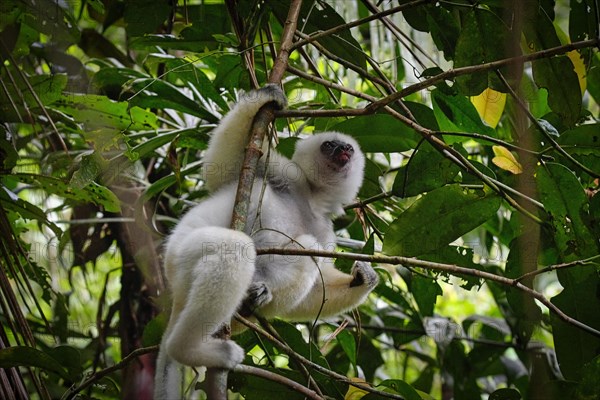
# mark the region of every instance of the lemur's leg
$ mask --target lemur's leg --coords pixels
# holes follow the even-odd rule
[[[323,265],[321,278],[317,278],[309,294],[291,310],[286,313],[285,318],[301,320],[310,320],[320,317],[325,317],[338,314],[358,306],[375,287],[378,283],[378,276],[369,263],[357,262],[353,269],[352,275],[346,274],[334,268],[332,264]]]
[[[166,350],[169,356],[183,364],[193,366],[219,367],[231,369],[243,360],[245,353],[237,344],[229,340],[214,339],[213,335],[224,323],[228,323],[245,295],[254,274],[255,251],[253,242],[250,237],[240,232],[218,227],[197,228],[186,234],[170,239],[166,262],[168,278],[172,288],[173,306],[165,340]]]

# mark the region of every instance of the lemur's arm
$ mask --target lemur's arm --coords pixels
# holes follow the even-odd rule
[[[277,85],[270,84],[258,90],[243,94],[238,102],[234,107],[221,121],[214,131],[207,150],[204,156],[204,172],[205,184],[212,193],[227,183],[234,181],[238,178],[245,151],[249,138],[249,134],[253,120],[259,109],[266,104],[273,102],[277,108],[284,108],[288,102],[284,94]]]

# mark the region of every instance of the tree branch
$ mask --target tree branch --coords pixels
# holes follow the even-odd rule
[[[257,249],[257,255],[273,254],[280,255],[300,255],[314,257],[325,257],[396,265],[400,264],[453,274],[473,276],[498,283],[507,286],[513,287],[526,293],[540,302],[562,320],[582,330],[595,336],[600,337],[600,331],[581,322],[567,315],[542,294],[522,284],[520,281],[523,277],[513,279],[487,272],[458,266],[450,264],[445,264],[398,256],[372,255],[353,253],[343,253],[332,251],[326,251],[307,249],[272,248]]]
[[[138,348],[130,353],[119,362],[95,373],[77,386],[69,389],[61,398],[67,400],[73,399],[77,394],[102,378],[112,373],[113,372],[121,369],[128,365],[131,361],[143,355],[150,353],[154,353],[158,351],[159,345],[142,348]]]
[[[337,380],[371,393],[377,394],[383,397],[399,400],[405,400],[402,396],[397,395],[380,391],[368,385],[350,380],[350,379],[343,375],[337,373],[311,361],[296,352],[285,343],[281,341],[261,327],[236,313],[236,318],[239,322],[263,336],[275,344],[285,353],[290,357],[312,369],[318,372],[331,377]]]
[[[312,390],[286,377],[261,368],[245,365],[239,365],[235,367],[234,372],[239,373],[243,373],[252,375],[273,381],[288,387],[295,391],[300,393],[310,399],[317,400],[321,400],[325,399]]]
[[[260,109],[254,119],[251,130],[251,135],[240,173],[239,180],[230,227],[235,230],[243,231],[245,227],[252,189],[256,173],[256,169],[259,159],[262,154],[262,144],[269,125],[274,120],[274,108],[270,104]],[[269,78],[269,83],[280,83],[287,66],[302,1],[298,0],[293,0],[290,5],[287,18],[284,24],[280,48]],[[208,368],[206,376],[206,386],[208,400],[227,400],[227,370],[222,369]]]

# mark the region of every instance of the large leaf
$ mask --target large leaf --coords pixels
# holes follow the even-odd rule
[[[15,346],[7,348],[0,349],[0,368],[8,368],[24,366],[31,367],[40,368],[47,371],[55,373],[64,379],[69,379],[69,375],[61,363],[51,356],[44,352],[34,348],[25,346]]]
[[[126,29],[129,36],[133,37],[156,32],[157,30],[168,17],[171,11],[171,7],[168,2],[139,0],[130,0],[125,3],[124,17],[126,24]]]
[[[105,210],[112,212],[116,212],[120,211],[120,203],[117,197],[107,188],[93,182],[82,188],[78,188],[68,182],[48,176],[29,174],[17,174],[12,175],[21,182],[31,185],[37,188],[43,189],[46,193],[55,195],[63,198],[85,203],[92,203],[103,206]]]
[[[429,143],[424,142],[412,156],[408,163],[400,169],[395,179],[392,190],[395,195],[402,197],[411,197],[437,188],[449,183],[455,182],[460,169],[454,162],[444,156],[438,151],[433,148]]]
[[[231,31],[231,24],[225,3],[220,3],[210,4],[202,3],[201,5],[197,4],[186,4],[185,9],[185,14],[193,23],[181,30],[180,34],[177,36],[169,34],[154,34],[155,31],[149,32],[145,35],[133,39],[131,45],[133,49],[152,49],[157,46],[164,49],[183,50],[200,53],[204,53],[208,50],[216,50],[220,45],[214,35],[225,35]]]
[[[178,88],[167,82],[153,78],[139,78],[128,83],[135,90],[136,94],[128,99],[130,106],[137,106],[145,108],[172,109],[196,116],[212,122],[217,122],[216,116],[206,110],[195,101],[183,94]]]
[[[588,124],[579,126],[567,131],[563,132],[557,141],[562,147],[565,150],[575,158],[589,168],[600,174],[600,124]]]
[[[310,34],[336,27],[337,26],[346,24],[346,22],[331,6],[324,2],[315,3],[309,2],[303,2],[300,13],[299,26],[303,33]],[[317,41],[332,53],[348,62],[356,65],[366,70],[366,57],[359,43],[352,35],[349,30],[344,30],[333,35],[329,35],[319,39]],[[280,21],[285,21],[287,16],[289,5],[287,2],[282,2],[276,1],[268,3],[273,9],[274,13]]]
[[[569,35],[572,42],[580,41],[598,37],[600,33],[597,18],[599,5],[597,1],[591,0],[570,0],[569,29]]]
[[[582,104],[582,100],[579,80],[572,61],[566,56],[558,56],[553,58],[537,60],[533,62],[533,75],[536,85],[541,88],[545,88],[548,92],[548,106],[555,112],[562,117],[564,123],[568,126],[573,126],[580,117]]]
[[[471,8],[466,12],[462,21],[462,27],[456,48],[456,53],[454,67],[460,67],[478,65],[506,58],[506,47],[508,31],[504,22],[496,14],[482,8]],[[494,70],[463,75],[456,78],[456,82],[461,93],[470,96],[478,95],[484,90],[489,87],[499,90],[505,90],[504,86],[499,80]]]
[[[459,24],[453,15],[445,8],[438,5],[428,5],[424,8],[426,11],[427,24],[430,30],[431,36],[435,44],[439,50],[443,51],[445,60],[453,60],[455,55],[455,50],[460,33]]]
[[[5,90],[0,90],[0,113],[2,121],[16,122],[21,121],[22,116],[34,110],[39,110],[39,105],[35,97],[45,106],[49,105],[60,99],[62,91],[67,86],[67,76],[62,74],[48,75],[38,75],[26,78],[32,87],[34,94],[21,78],[16,86],[13,84],[14,80],[8,79],[4,74],[0,74]],[[17,73],[11,70],[12,75]]]
[[[540,198],[549,217],[549,221],[553,229],[554,240],[561,257],[561,261],[566,262],[588,257],[598,253],[597,242],[587,225],[588,221],[587,211],[588,203],[585,193],[580,183],[572,172],[562,164],[548,163],[538,167],[536,171],[536,178]],[[585,274],[580,272],[577,274],[583,278]],[[583,271],[583,269],[573,269],[573,271]]]
[[[541,88],[545,88],[548,92],[548,106],[556,113],[561,116],[567,126],[572,126],[580,117],[582,102],[579,80],[573,64],[567,55],[556,56],[556,57],[540,59],[532,62],[533,75],[536,85]],[[544,13],[532,6],[537,12],[530,10],[532,14],[525,18],[524,32],[528,48],[532,51],[537,51],[555,47],[561,44],[551,19]]]
[[[415,256],[431,252],[448,244],[462,235],[477,227],[493,216],[500,206],[501,200],[498,196],[489,193],[485,194],[480,192],[464,190],[458,185],[448,185],[428,193],[418,200],[395,220],[390,225],[384,240],[383,249],[386,254],[406,256]]]
[[[79,122],[85,124],[89,129],[110,128],[121,130],[148,130],[158,127],[156,115],[138,107],[129,108],[128,102],[116,102],[111,100],[104,96],[94,95],[68,94],[70,95],[64,95],[55,103],[55,107],[73,117]]]
[[[333,126],[332,130],[341,132],[353,136],[359,143],[363,151],[368,152],[402,152],[414,148],[417,144],[420,138],[415,131],[393,117],[387,114],[377,114],[352,118]]]
[[[495,136],[495,131],[491,128],[483,123],[476,109],[467,97],[459,95],[452,96],[445,93],[438,89],[432,91],[432,102],[434,106],[434,112],[441,130],[445,131],[454,132],[480,133],[490,136]]]
[[[597,337],[561,320],[552,313],[551,318],[555,348],[562,373],[567,379],[578,380],[582,377],[584,365],[597,357],[600,346],[600,338]],[[566,287],[561,293],[550,300],[569,316],[600,331],[600,301],[598,297],[598,292],[600,288],[600,280],[597,272],[600,267],[590,268],[584,280],[574,278],[574,274],[568,272],[562,275],[561,284]]]

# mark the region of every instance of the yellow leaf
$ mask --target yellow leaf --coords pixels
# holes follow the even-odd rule
[[[566,53],[569,58],[574,66],[574,70],[577,74],[582,95],[586,90],[587,85],[586,72],[586,68],[582,57],[578,51],[574,50]]]
[[[346,394],[344,398],[344,400],[358,400],[365,396],[365,395],[369,393],[366,391],[350,385]],[[353,377],[355,378],[351,378],[352,381],[357,383],[361,383],[367,386],[369,386],[369,382],[368,384],[364,379]]]
[[[474,105],[483,121],[485,121],[490,127],[495,128],[498,124],[506,104],[506,93],[501,93],[487,87],[482,93],[477,96],[470,97],[470,102]]]
[[[494,146],[492,147],[495,157],[491,160],[495,165],[502,169],[510,172],[513,174],[519,174],[523,172],[523,169],[521,165],[516,159],[512,153],[506,148],[502,146]]]

